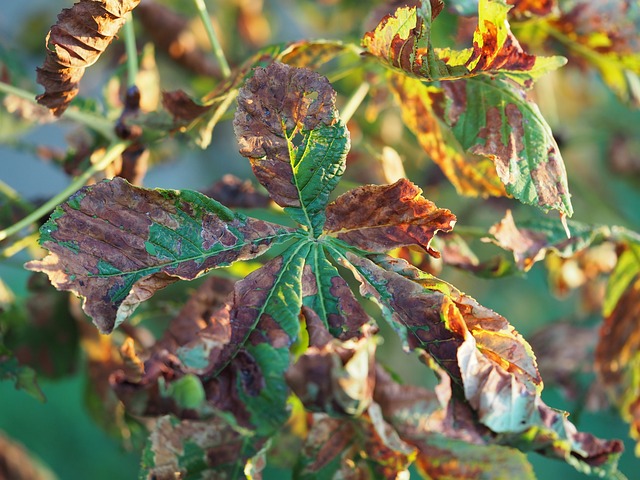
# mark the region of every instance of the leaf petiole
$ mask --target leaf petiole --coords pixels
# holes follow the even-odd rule
[[[71,106],[65,111],[65,119],[73,120],[100,134],[110,140],[116,140],[112,122],[111,122],[100,116],[80,110],[79,108]],[[32,92],[19,88],[4,82],[0,81],[0,93],[14,95],[42,108],[46,108],[37,103],[36,99],[36,95]]]
[[[371,85],[367,82],[363,82],[355,91],[341,110],[341,118],[344,123],[347,124],[368,93]]]
[[[130,11],[126,16],[127,20],[124,26],[124,39],[127,58],[127,72],[128,76],[127,83],[128,87],[135,86],[136,79],[138,74],[138,56],[132,15]]]
[[[224,78],[229,78],[231,74],[230,68],[215,32],[204,0],[193,0],[205,28],[215,56],[217,60]]]
[[[75,177],[68,186],[49,200],[21,220],[1,231],[0,232],[0,241],[18,232],[52,210],[59,204],[84,185],[89,178],[94,174],[103,170],[122,154],[122,153],[131,143],[122,141],[111,145],[100,159],[93,164],[83,173]]]

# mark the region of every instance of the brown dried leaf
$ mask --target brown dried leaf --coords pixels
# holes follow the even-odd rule
[[[270,203],[270,198],[266,195],[256,190],[250,180],[243,180],[231,174],[226,174],[217,182],[202,192],[206,195],[218,201],[229,208],[266,208]]]
[[[401,179],[392,185],[378,186],[371,185],[355,188],[342,195],[327,207],[327,221],[325,227],[325,232],[361,249],[376,252],[383,252],[402,246],[417,245],[435,257],[440,256],[430,245],[431,240],[437,231],[451,231],[457,219],[449,210],[437,208],[435,204],[423,197],[421,189],[406,179]]]
[[[375,373],[374,362],[376,344],[369,332],[360,338],[343,342],[333,339],[323,326],[316,314],[303,306],[308,327],[310,331],[310,339],[315,345],[309,347],[296,363],[289,367],[285,377],[289,386],[309,411],[324,412],[334,415],[359,415],[370,406],[372,399]],[[323,340],[319,341],[322,330],[325,334]],[[321,346],[316,345],[320,343],[325,343]]]
[[[57,116],[61,116],[78,91],[78,84],[84,73],[85,68],[95,63],[111,42],[125,22],[125,15],[137,6],[140,0],[81,0],[69,9],[63,9],[58,16],[58,22],[52,27],[47,36],[47,55],[43,65],[37,69],[37,81],[45,87],[45,93],[36,97],[39,103],[49,108]]]

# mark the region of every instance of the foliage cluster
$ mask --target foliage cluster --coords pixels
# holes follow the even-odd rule
[[[585,474],[622,479],[618,466],[623,444],[579,431],[565,413],[544,403],[542,374],[572,394],[616,406],[635,440],[640,439],[640,235],[631,230],[640,218],[612,206],[617,225],[573,222],[573,199],[589,211],[587,187],[572,198],[561,148],[540,108],[551,111],[553,129],[561,128],[559,88],[578,70],[582,89],[596,88],[580,76],[593,73],[615,96],[606,99],[635,119],[640,99],[639,9],[636,1],[595,3],[579,0],[423,0],[362,7],[361,2],[300,2],[299,8],[344,27],[342,40],[305,40],[269,45],[269,14],[258,1],[218,7],[218,29],[227,42],[222,49],[203,0],[183,14],[200,14],[216,63],[186,39],[193,26],[170,5],[138,0],[83,0],[62,11],[48,34],[46,56],[35,77],[45,92],[37,97],[17,86],[26,83],[9,52],[2,51],[4,107],[27,127],[68,118],[84,129],[63,155],[43,151],[74,177],[69,188],[37,207],[4,185],[0,194],[0,254],[7,259],[29,249],[31,277],[28,296],[19,300],[0,282],[0,377],[42,399],[36,376],[62,378],[75,370],[81,350],[89,382],[90,409],[100,424],[127,447],[143,449],[140,478],[261,478],[268,465],[289,469],[296,478],[408,478],[410,469],[426,479],[536,478],[524,451],[562,460]],[[530,343],[503,317],[436,275],[459,271],[480,279],[522,275],[543,260],[553,292],[559,295],[581,288],[585,299],[580,308],[599,323],[551,323]],[[220,172],[227,161],[214,154],[215,126],[231,119],[238,147],[259,186],[227,175],[205,191],[143,188],[148,163],[159,163],[168,150],[206,148]],[[118,47],[117,35],[124,36],[124,68],[116,67],[102,101],[77,97],[86,69]],[[419,358],[422,377],[435,372],[436,388],[409,384],[377,352],[384,336],[398,336],[404,354]],[[640,171],[633,127],[621,121],[607,145],[613,168],[632,178]],[[155,63],[155,48],[187,70],[178,81]],[[460,208],[460,218],[425,197],[423,189]],[[136,45],[135,26],[143,30],[150,43]],[[591,388],[579,378],[589,364]],[[170,304],[157,292],[166,288],[175,300]],[[195,291],[183,288],[183,279],[198,282]],[[232,17],[238,31],[227,31]]]

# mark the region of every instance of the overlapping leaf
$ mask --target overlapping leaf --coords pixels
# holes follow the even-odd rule
[[[504,435],[507,443],[544,452],[582,466],[585,470],[602,473],[615,471],[617,458],[622,449],[620,441],[606,442],[576,431],[563,414],[545,405],[540,398],[541,382],[533,354],[528,344],[502,317],[478,304],[449,285],[417,270],[403,261],[386,257],[375,257],[376,262],[348,253],[341,258],[344,265],[352,269],[362,283],[361,292],[377,301],[408,349],[418,349],[427,353],[451,378],[456,389],[461,390],[469,406],[476,412],[479,421],[493,431]]]
[[[496,195],[502,193],[495,174],[507,193],[524,203],[537,206],[544,210],[555,209],[569,216],[573,213],[567,182],[566,171],[559,149],[549,126],[540,113],[538,107],[527,99],[524,92],[505,79],[480,77],[441,83],[441,87],[428,87],[413,79],[397,77],[391,80],[398,99],[412,102],[402,107],[404,118],[412,118],[407,124],[414,132],[427,152],[441,167],[462,194]],[[414,115],[427,112],[426,120]],[[440,130],[431,130],[429,125],[436,125]]]
[[[394,13],[386,16],[375,29],[364,36],[363,45],[368,52],[377,57],[390,66],[405,73],[426,80],[451,80],[486,73],[503,73],[523,85],[529,86],[531,82],[540,76],[563,65],[566,61],[561,57],[536,57],[525,52],[511,32],[506,17],[510,7],[501,0],[480,0],[478,7],[479,21],[475,34],[472,48],[456,51],[448,49],[436,51],[431,44],[430,37],[432,17],[432,6],[429,1],[423,0],[418,7],[401,7]]]
[[[324,211],[330,193],[336,185],[344,170],[346,154],[349,148],[349,136],[345,125],[339,120],[335,104],[335,93],[326,79],[307,70],[290,68],[276,62],[267,69],[258,69],[241,92],[238,101],[238,108],[234,121],[234,129],[239,141],[241,154],[250,159],[254,173],[259,181],[266,187],[274,201],[285,208],[294,219],[317,235],[324,224]]]
[[[548,23],[552,36],[568,49],[567,54],[576,62],[593,66],[598,70],[604,81],[620,98],[636,106],[640,105],[640,92],[637,85],[640,80],[640,43],[637,33],[640,26],[640,5],[633,1],[609,2],[592,2],[584,0],[559,2],[562,15],[556,19],[550,19]]]
[[[372,396],[374,343],[368,318],[331,259],[351,269],[362,283],[362,293],[376,299],[407,348],[425,352],[450,376],[459,406],[470,426],[461,441],[481,443],[484,434],[493,442],[538,450],[599,472],[613,471],[620,445],[579,433],[563,416],[540,401],[541,382],[530,347],[505,319],[443,282],[391,257],[366,255],[412,244],[436,256],[429,244],[437,230],[451,230],[456,217],[423,198],[420,189],[404,179],[387,186],[366,186],[347,193],[328,206],[328,198],[342,173],[349,137],[335,110],[335,93],[322,76],[278,63],[257,71],[241,92],[235,124],[242,152],[273,199],[303,227],[297,231],[238,215],[199,193],[136,189],[117,179],[84,189],[58,209],[42,229],[44,245],[53,252],[45,260],[28,266],[47,271],[59,288],[75,289],[86,296],[85,309],[103,313],[103,330],[114,327],[105,318],[121,318],[158,287],[180,278],[192,279],[209,269],[258,255],[275,242],[291,240],[280,254],[237,283],[223,306],[210,305],[206,320],[184,319],[185,331],[173,325],[167,338],[150,350],[143,365],[129,348],[124,352],[128,366],[110,377],[124,403],[137,415],[173,414],[186,420],[164,420],[162,437],[190,445],[181,432],[206,440],[189,450],[172,449],[164,456],[161,442],[152,440],[145,472],[162,465],[185,474],[214,469],[241,477],[249,460],[288,419],[288,386],[300,395],[308,409],[356,419],[339,424],[322,416],[314,421],[296,471],[301,475],[333,474],[354,463],[359,471],[387,478],[405,473],[417,450],[401,438]],[[219,465],[205,451],[218,448],[224,436],[234,448]],[[485,449],[469,455],[479,465],[488,457],[509,456],[510,450]],[[453,450],[459,444],[435,438],[415,441],[423,446]],[[220,436],[210,441],[202,423],[190,434],[194,418],[217,425]],[[336,439],[334,446],[319,441],[328,436]],[[292,351],[298,360],[288,373]]]
[[[556,209],[570,217],[572,211],[564,165],[550,128],[535,105],[527,99],[523,89],[541,75],[562,65],[565,61],[560,57],[536,57],[525,53],[509,29],[506,15],[509,8],[503,1],[484,0],[479,3],[479,25],[474,35],[474,47],[459,51],[434,49],[430,43],[430,7],[428,2],[422,2],[420,7],[401,7],[392,15],[385,17],[376,30],[365,34],[363,44],[368,51],[400,73],[389,74],[390,82],[403,114],[403,120],[414,133],[425,150],[462,194],[487,196],[508,194],[527,204],[535,205],[545,210]],[[429,88],[419,81],[451,80]]]
[[[414,134],[422,147],[461,194],[473,196],[506,196],[505,188],[497,174],[494,161],[488,157],[466,151],[450,126],[443,110],[446,105],[445,90],[441,87],[424,85],[421,81],[400,74],[391,74],[389,78],[391,88],[401,109],[403,121]]]
[[[238,260],[252,258],[262,253],[273,243],[290,238],[291,234],[286,228],[236,214],[217,202],[199,193],[187,191],[149,190],[133,187],[123,180],[117,178],[81,190],[55,211],[51,218],[41,229],[41,244],[51,251],[43,261],[30,261],[26,268],[47,273],[52,282],[58,289],[71,291],[86,298],[83,307],[102,332],[107,333],[129,316],[141,301],[147,300],[157,290],[180,279],[193,279],[212,268],[229,265]]]
[[[37,81],[45,87],[45,93],[37,97],[39,103],[48,107],[55,115],[60,116],[78,92],[78,86],[86,68],[94,64],[111,42],[125,22],[125,15],[135,8],[140,0],[81,0],[71,8],[62,10],[58,17],[58,21],[48,33],[46,40],[48,50],[44,63],[37,71]]]

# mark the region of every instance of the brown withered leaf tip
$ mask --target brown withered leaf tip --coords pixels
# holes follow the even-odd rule
[[[43,65],[37,69],[37,82],[45,87],[45,92],[37,97],[37,102],[49,108],[57,116],[61,116],[78,92],[80,81],[86,68],[95,63],[111,42],[125,22],[125,15],[136,7],[141,0],[104,0],[98,1],[82,0],[68,9],[63,9],[58,16],[58,22],[51,28],[46,38],[47,54]]]
[[[383,252],[399,247],[411,245],[418,245],[434,257],[439,257],[439,253],[429,246],[430,242],[437,231],[447,232],[452,230],[457,219],[449,210],[439,208],[432,202],[422,197],[422,190],[406,179],[401,179],[391,185],[377,186],[371,185],[359,187],[342,195],[327,207],[327,218],[325,229],[327,233],[335,234],[341,239],[364,250]]]

